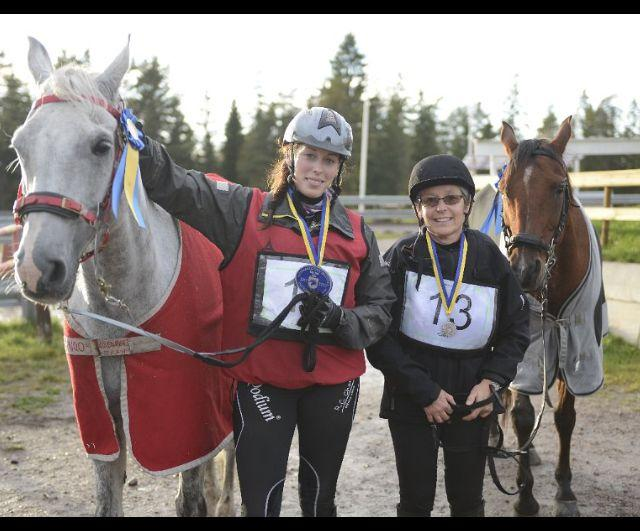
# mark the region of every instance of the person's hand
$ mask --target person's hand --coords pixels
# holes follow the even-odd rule
[[[297,323],[304,330],[307,326],[311,329],[317,329],[322,327],[334,330],[338,327],[343,313],[341,307],[333,302],[328,296],[310,293],[300,306],[300,312],[301,316]]]
[[[448,421],[453,410],[451,406],[455,406],[455,401],[453,397],[442,389],[437,399],[428,406],[423,408],[429,422],[433,424],[440,424]]]
[[[486,399],[492,395],[492,391],[490,385],[491,381],[487,379],[483,379],[481,382],[472,388],[465,403],[468,406]],[[479,417],[484,418],[490,415],[493,410],[493,403],[489,403],[484,406],[472,410],[470,414],[462,418],[463,421],[471,421]]]

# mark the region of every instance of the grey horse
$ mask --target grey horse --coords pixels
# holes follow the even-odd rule
[[[141,229],[128,209],[123,194],[118,219],[111,222],[109,242],[93,258],[81,263],[80,258],[89,250],[104,243],[96,234],[96,228],[77,217],[65,217],[58,212],[34,211],[25,217],[22,239],[15,257],[15,277],[25,296],[44,305],[65,302],[68,307],[93,312],[132,324],[145,322],[166,298],[180,262],[181,242],[178,225],[169,214],[150,201],[141,201],[142,213],[147,229]],[[108,68],[97,76],[78,68],[66,67],[55,71],[44,45],[30,37],[29,67],[43,95],[53,95],[69,103],[43,106],[31,112],[24,124],[15,132],[12,142],[19,156],[23,183],[28,192],[45,192],[67,197],[96,210],[108,193],[114,167],[117,120],[95,101],[104,101],[115,107],[120,100],[119,86],[129,67],[129,48],[128,44]],[[208,514],[233,515],[232,487],[234,466],[233,449],[228,436],[225,443],[226,473],[222,489],[212,472],[221,466],[208,461],[181,472],[176,500],[177,514],[183,516],[203,516]],[[126,451],[120,451],[118,457],[110,462],[94,460],[96,482],[97,516],[123,516],[123,486],[126,475]],[[120,449],[127,447],[121,400],[121,372],[122,356],[101,357],[98,365]],[[73,317],[74,328],[82,330],[84,337],[106,339],[125,336],[119,328],[83,317]],[[205,493],[213,494],[205,502]]]

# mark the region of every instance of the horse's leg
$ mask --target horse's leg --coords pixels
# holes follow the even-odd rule
[[[560,447],[559,457],[555,475],[558,486],[556,497],[556,516],[579,516],[579,512],[576,498],[571,488],[572,475],[570,465],[570,455],[571,439],[576,420],[575,397],[568,391],[565,381],[558,379],[559,402],[554,414],[554,418],[559,437]]]
[[[105,462],[94,460],[94,466],[96,481],[96,507],[95,516],[110,517],[120,517],[124,516],[123,509],[123,489],[126,478],[126,465],[127,459],[126,454],[127,448],[122,427],[121,421],[116,421],[116,430],[120,446],[120,452],[119,456],[115,461],[109,462]]]
[[[216,516],[224,516],[228,517],[235,516],[234,492],[233,488],[236,468],[235,446],[233,442],[222,452],[224,461],[224,479],[223,486],[217,506],[216,511]]]
[[[515,503],[514,507],[517,514],[523,516],[532,516],[537,514],[539,510],[539,505],[532,493],[533,485],[533,478],[530,468],[529,454],[521,455],[517,479],[519,484],[524,483],[524,487]],[[532,432],[535,420],[535,411],[528,396],[523,394],[512,391],[515,395],[515,403],[511,415],[520,448],[525,443]]]
[[[532,467],[541,465],[542,462],[540,457],[534,445],[532,444],[529,448],[528,454],[529,460],[529,465]]]
[[[235,448],[232,441],[231,444],[217,455],[214,459],[207,463],[204,482],[205,496],[209,516],[219,516],[230,517],[235,516],[234,493],[233,489],[235,473]]]
[[[179,475],[179,484],[178,493],[176,497],[176,512],[179,517],[203,517],[207,516],[207,510],[204,495],[204,474],[208,464],[206,463],[183,472]]]

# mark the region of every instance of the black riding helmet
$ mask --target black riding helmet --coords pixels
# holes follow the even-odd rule
[[[448,155],[433,155],[421,160],[414,166],[410,175],[408,187],[410,200],[415,203],[415,200],[419,191],[430,186],[445,184],[456,184],[462,186],[470,192],[472,201],[475,195],[475,184],[469,171],[465,164],[461,160],[454,156]]]

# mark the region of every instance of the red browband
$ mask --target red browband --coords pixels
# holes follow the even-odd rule
[[[121,111],[109,104],[107,101],[93,97],[84,97],[81,98],[91,102],[94,104],[104,108],[113,116],[118,120],[120,119]],[[52,103],[62,103],[69,102],[69,100],[65,100],[53,95],[47,95],[41,97],[34,101],[31,111],[33,111],[45,104]]]

